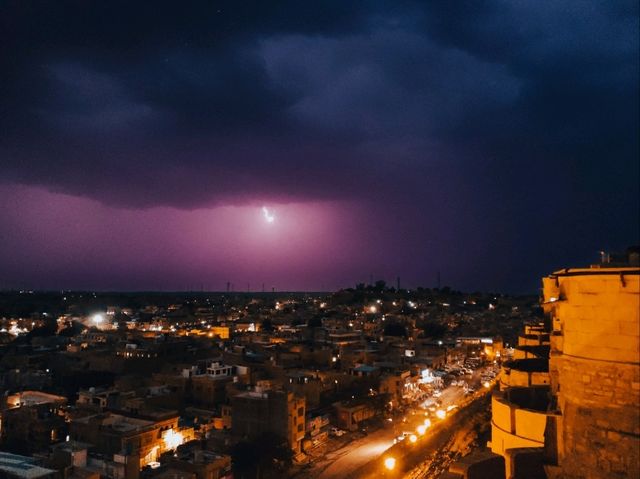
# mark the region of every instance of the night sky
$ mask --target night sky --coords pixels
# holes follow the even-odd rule
[[[637,1],[390,1],[174,2],[6,0],[0,8],[0,288],[144,290],[225,289],[228,280],[238,289],[329,290],[382,278],[395,285],[397,275],[405,287],[435,286],[438,270],[444,284],[467,291],[536,292],[541,276],[563,267],[585,265],[596,260],[601,249],[621,250],[639,241],[639,94],[639,14]]]

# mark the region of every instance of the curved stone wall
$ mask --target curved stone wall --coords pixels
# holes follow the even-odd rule
[[[561,420],[548,449],[553,450],[557,461],[556,476],[570,478],[597,478],[640,477],[640,285],[638,268],[603,268],[560,271],[543,280],[545,308],[551,315],[553,328],[550,367],[552,388]]]
[[[509,361],[503,364],[500,376],[500,389],[503,390],[509,387],[526,387],[548,385],[550,384],[550,378],[548,370],[548,359],[542,358],[540,359],[537,358],[533,359],[524,359]]]
[[[492,431],[491,448],[493,452],[504,456],[506,451],[513,448],[532,447],[542,448],[544,444],[544,433],[547,419],[546,414],[546,408],[532,402],[531,408],[526,407],[526,397],[518,397],[519,401],[509,399],[508,394],[501,392],[496,392],[492,397]],[[526,388],[515,388],[511,391],[517,396],[520,389]],[[545,394],[548,388],[544,388]]]

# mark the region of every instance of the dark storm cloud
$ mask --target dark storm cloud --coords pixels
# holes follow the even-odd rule
[[[483,268],[503,271],[506,279],[514,259],[549,243],[548,262],[582,259],[594,249],[637,241],[638,189],[638,2],[579,1],[357,2],[230,2],[189,2],[186,6],[173,2],[5,2],[0,15],[0,65],[3,74],[0,92],[0,181],[43,186],[50,190],[89,197],[111,205],[136,208],[163,205],[187,208],[268,200],[281,202],[354,198],[375,204],[374,213],[398,219],[409,252],[440,242],[442,257],[461,249],[480,272]],[[583,250],[572,257],[576,234],[583,240]],[[473,238],[474,245],[462,244],[461,238]]]
[[[400,164],[423,175],[438,161],[462,163],[443,167],[455,176],[461,167],[513,161],[552,163],[562,158],[626,143],[623,157],[637,148],[633,133],[637,112],[628,106],[637,98],[637,6],[582,2],[429,2],[424,4],[407,2],[200,2],[180,8],[173,2],[153,2],[153,6],[124,2],[16,2],[3,8],[2,66],[5,78],[2,99],[2,150],[5,180],[39,184],[55,190],[96,197],[104,202],[133,206],[164,204],[188,207],[266,196],[286,199],[359,195],[384,178],[407,179],[393,166]],[[175,192],[161,185],[176,184]]]

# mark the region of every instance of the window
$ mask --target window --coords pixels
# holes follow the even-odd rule
[[[300,423],[297,427],[298,432],[302,432],[303,428],[303,425],[301,424]]]
[[[304,413],[304,408],[302,407],[301,406],[298,410],[298,416],[302,416]]]

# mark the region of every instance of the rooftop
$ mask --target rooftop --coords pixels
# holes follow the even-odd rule
[[[589,268],[567,268],[556,271],[549,275],[551,277],[581,276],[586,275],[608,275],[631,274],[635,275],[640,274],[640,269],[638,266],[624,265],[612,265],[610,262],[605,264],[601,264],[593,265]]]
[[[35,464],[35,459],[29,457],[17,455],[5,452],[0,452],[0,471],[4,477],[5,474],[10,476],[30,479],[48,476],[56,473],[56,471],[39,466]]]
[[[24,406],[31,406],[44,404],[63,403],[67,401],[65,397],[38,391],[29,391],[31,390],[18,393],[9,397],[8,402],[11,405],[15,407]]]
[[[110,428],[115,431],[126,433],[141,430],[153,426],[154,422],[121,415],[109,413],[84,417],[75,420],[75,422],[89,424],[92,422],[99,422],[102,427]]]

